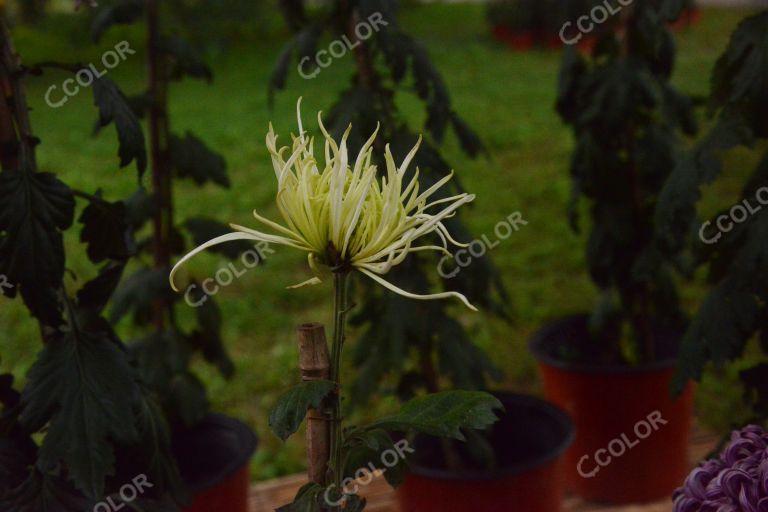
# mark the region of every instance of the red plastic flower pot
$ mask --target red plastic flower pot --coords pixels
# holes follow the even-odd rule
[[[509,394],[496,394],[507,410],[491,430],[490,441],[497,458],[497,469],[490,471],[470,466],[462,470],[447,470],[440,441],[429,437],[418,437],[413,444],[413,459],[409,461],[411,470],[397,491],[401,512],[559,512],[563,494],[563,488],[561,456],[573,439],[573,425],[564,413],[547,402],[528,396]],[[466,444],[456,444],[457,451],[466,458]]]
[[[564,319],[541,330],[532,340],[531,349],[539,361],[546,397],[570,414],[576,424],[576,439],[565,455],[565,476],[568,487],[582,497],[592,501],[620,504],[647,502],[669,497],[685,478],[688,471],[687,451],[693,411],[693,394],[691,385],[678,397],[670,397],[670,384],[674,371],[676,350],[681,334],[656,330],[656,349],[661,358],[655,362],[636,366],[616,365],[580,364],[569,362],[558,356],[567,348],[588,346],[588,320],[586,315]]]
[[[514,31],[502,25],[496,25],[491,28],[494,39],[506,45],[516,51],[527,51],[533,48],[535,44],[535,37],[533,31],[527,30],[520,30]]]
[[[688,28],[700,22],[702,18],[702,11],[696,7],[688,8],[683,11],[679,19],[669,25],[672,30],[679,31]]]
[[[184,512],[248,512],[248,503],[250,482],[248,464],[257,446],[257,438],[250,428],[241,422],[222,415],[210,414],[191,429],[175,433],[173,437],[173,451],[178,462],[181,475],[192,491],[193,501],[189,506],[184,508]]]

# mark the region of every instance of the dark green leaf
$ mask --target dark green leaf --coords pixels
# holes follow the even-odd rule
[[[186,371],[173,376],[170,382],[170,388],[168,397],[169,403],[173,408],[178,417],[186,427],[190,427],[201,421],[209,409],[209,404],[205,387],[201,380],[190,372]]]
[[[95,504],[95,500],[85,498],[68,483],[60,477],[49,474],[43,474],[37,471],[33,471],[22,485],[10,492],[8,496],[0,496],[0,509],[9,512],[82,512],[91,509]]]
[[[412,451],[405,439],[401,440],[396,444],[384,429],[360,429],[349,432],[345,437],[343,477],[359,478],[359,470],[365,471],[380,470],[390,485],[397,488],[402,482],[407,464],[406,458]]]
[[[461,440],[466,439],[460,429],[485,429],[497,421],[497,417],[493,410],[504,410],[500,401],[486,392],[461,391],[447,391],[416,398],[403,405],[399,413],[374,422],[370,427],[388,430],[419,433]]]
[[[114,122],[118,136],[120,164],[121,168],[126,166],[135,160],[140,178],[146,169],[147,163],[147,157],[144,134],[140,123],[123,93],[115,83],[105,78],[97,78],[92,85],[95,105],[99,108],[99,115],[98,126],[104,127]]]
[[[201,185],[209,181],[226,188],[231,187],[227,172],[226,162],[222,156],[212,151],[198,138],[188,131],[184,139],[172,134],[169,146],[173,163],[180,177],[189,178]]]
[[[182,482],[174,455],[171,449],[171,435],[167,419],[162,409],[148,390],[142,390],[136,409],[138,438],[138,442],[119,446],[117,452],[121,472],[112,480],[120,483],[132,481],[137,475],[144,475],[153,486],[150,490],[145,489],[140,498],[172,497],[179,501],[183,501],[188,498],[184,483]],[[135,510],[146,510],[150,511],[169,510],[153,499],[147,504],[131,503],[136,506]],[[179,508],[172,508],[171,511],[177,512]]]
[[[135,231],[140,229],[152,216],[156,209],[156,203],[154,194],[148,194],[145,189],[140,188],[124,202],[126,206],[127,224]]]
[[[168,272],[161,270],[142,268],[125,280],[114,295],[110,316],[110,321],[115,324],[126,314],[133,310],[137,318],[145,319],[149,317],[149,313],[154,302],[161,298],[173,299],[177,298],[171,289],[168,280]]]
[[[77,295],[78,303],[81,307],[93,309],[98,314],[100,315],[121,281],[126,264],[125,260],[118,262],[110,262],[101,269],[97,277],[88,282],[78,291]]]
[[[62,232],[71,226],[74,214],[75,202],[70,189],[51,173],[5,172],[0,173],[0,274],[7,276],[10,284],[19,286],[22,297],[34,316],[53,326],[61,324],[61,315],[56,294],[61,285],[64,269],[64,252]]]
[[[300,488],[292,503],[278,508],[275,512],[321,512],[321,498],[324,488],[319,484],[310,482]]]
[[[142,16],[144,8],[144,0],[116,0],[115,2],[100,9],[94,19],[91,28],[91,33],[94,41],[98,42],[106,31],[114,25],[121,24],[130,24],[137,20]]]
[[[69,476],[78,488],[94,499],[104,495],[105,479],[114,473],[115,458],[112,441],[128,443],[136,440],[134,409],[138,395],[138,388],[134,381],[134,373],[127,361],[126,354],[112,333],[107,331],[94,332],[81,330],[78,320],[72,320],[65,331],[49,341],[28,374],[28,383],[22,394],[23,411],[19,420],[32,432],[41,431],[47,424],[47,433],[42,445],[37,465],[42,470],[48,471],[61,461],[66,465]]]
[[[320,408],[323,400],[336,389],[336,385],[332,382],[325,380],[316,380],[304,382],[294,387],[279,397],[275,406],[270,414],[269,424],[274,433],[283,441],[287,440],[300,426],[309,408]]]
[[[472,158],[479,156],[485,149],[479,137],[475,131],[459,116],[455,112],[451,112],[450,117],[452,126],[459,140],[463,151]]]
[[[80,241],[87,244],[87,253],[90,260],[96,264],[107,259],[119,260],[128,258],[132,254],[134,247],[132,237],[128,229],[125,203],[94,200],[84,209],[78,221],[83,225],[80,235]]]
[[[221,336],[221,326],[222,322],[220,309],[212,297],[209,297],[195,309],[199,328],[190,335],[189,344],[201,351],[206,361],[217,366],[222,375],[226,378],[230,378],[234,375],[235,367],[224,346]],[[194,303],[199,303],[200,298],[193,298]],[[202,294],[198,288],[194,290]]]
[[[210,83],[213,79],[213,75],[211,69],[203,60],[197,50],[181,37],[175,36],[163,39],[161,47],[170,56],[173,67],[171,75],[175,78],[180,78],[185,75],[199,79],[204,79]]]

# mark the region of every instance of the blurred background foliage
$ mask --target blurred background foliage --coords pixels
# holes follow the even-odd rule
[[[554,112],[560,55],[558,51],[511,52],[491,39],[483,4],[424,4],[402,2],[400,16],[401,26],[424,44],[450,90],[455,108],[478,133],[491,156],[474,160],[463,153],[454,135],[448,135],[442,150],[467,189],[477,194],[476,204],[463,215],[472,232],[493,238],[494,226],[517,210],[529,224],[496,247],[491,254],[512,297],[508,309],[511,325],[488,314],[459,313],[478,345],[489,353],[505,374],[499,388],[537,392],[535,363],[527,350],[527,338],[546,320],[586,309],[598,298],[585,269],[582,240],[570,231],[565,214],[570,194],[567,168],[573,147],[570,132]],[[172,86],[171,119],[201,136],[227,158],[233,190],[179,184],[176,206],[183,217],[215,212],[217,217],[248,226],[254,207],[268,216],[275,215],[273,170],[263,141],[270,121],[284,138],[295,129],[295,99],[302,95],[305,114],[331,105],[354,71],[349,53],[322,71],[323,79],[303,80],[294,69],[285,91],[277,96],[272,111],[267,104],[267,87],[274,61],[291,34],[275,1],[219,0],[177,0],[185,21],[173,29],[203,45],[216,78],[215,88],[193,80]],[[253,477],[263,479],[298,471],[304,466],[301,435],[284,445],[267,430],[266,416],[275,399],[298,375],[294,326],[303,321],[331,321],[326,286],[297,293],[284,285],[306,278],[306,262],[300,256],[277,248],[264,265],[251,270],[216,295],[224,314],[223,334],[237,368],[237,376],[229,382],[201,363],[196,370],[207,382],[214,408],[243,419],[258,430],[262,443],[253,463]],[[67,183],[79,188],[92,188],[97,180],[106,197],[126,197],[136,186],[132,170],[115,171],[115,137],[94,137],[81,119],[92,117],[91,95],[83,92],[56,110],[44,104],[45,90],[68,77],[64,74],[48,73],[27,81],[33,126],[44,143],[38,149],[41,170],[56,169]],[[144,45],[141,27],[116,27],[94,46],[88,31],[91,15],[85,6],[73,14],[71,0],[1,2],[11,17],[17,48],[28,64],[52,59],[99,63],[102,54],[124,39],[141,55]],[[707,95],[711,70],[728,37],[746,10],[705,10],[702,22],[677,34],[679,56],[673,83],[688,94]],[[748,415],[742,408],[738,369],[750,365],[747,360],[721,369],[709,369],[698,391],[698,414],[705,425],[721,432]],[[20,302],[0,297],[1,369],[23,374],[40,348],[38,328]],[[727,156],[729,168],[740,169],[706,190],[700,213],[711,216],[724,201],[737,202],[744,177],[754,166],[750,152],[735,151]],[[130,58],[109,73],[128,93],[142,90],[143,60]],[[412,95],[398,93],[394,99],[410,126],[423,126],[423,108]],[[699,303],[705,292],[703,273],[681,287],[683,306],[690,313]],[[196,276],[211,275],[228,261],[207,253],[190,264]],[[86,280],[91,269],[81,249],[82,260],[72,259],[68,270]],[[380,398],[373,406],[383,411],[394,406],[394,399]],[[134,334],[127,320],[118,327],[124,339]],[[182,322],[193,322],[194,309],[182,308]],[[74,231],[65,239],[68,248],[81,244]],[[318,129],[310,114],[305,117],[307,130]],[[356,344],[354,329],[348,338]]]

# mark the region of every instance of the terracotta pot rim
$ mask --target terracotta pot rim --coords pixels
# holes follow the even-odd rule
[[[562,410],[551,403],[537,397],[509,392],[495,392],[491,393],[501,400],[506,409],[505,414],[517,417],[526,410],[537,410],[546,414],[561,430],[562,434],[558,443],[554,446],[549,447],[545,453],[521,462],[511,463],[492,471],[467,469],[453,470],[426,466],[415,461],[409,462],[409,469],[411,473],[417,476],[438,480],[477,482],[499,480],[516,476],[539,468],[551,463],[564,454],[575,438],[575,427],[570,417]],[[510,409],[517,406],[517,410]]]
[[[624,363],[614,364],[587,363],[570,361],[556,357],[549,349],[557,342],[558,334],[569,327],[576,327],[590,316],[584,313],[567,316],[550,322],[533,334],[529,342],[529,348],[534,356],[539,362],[552,367],[576,373],[597,374],[634,374],[655,373],[675,368],[678,360],[677,355],[649,362],[633,365]],[[674,343],[681,339],[684,333],[656,328],[657,337],[663,342]],[[584,334],[588,334],[585,329]]]
[[[191,491],[196,494],[210,489],[232,477],[245,467],[255,452],[258,445],[258,438],[251,428],[241,421],[219,413],[208,413],[198,424],[187,430],[173,433],[173,450],[178,460],[178,453],[186,449],[185,442],[203,433],[211,438],[224,435],[231,437],[230,442],[234,456],[222,468],[212,468],[209,473],[193,482],[185,481]],[[205,457],[206,453],[198,453],[199,457]],[[211,443],[213,449],[221,448]]]

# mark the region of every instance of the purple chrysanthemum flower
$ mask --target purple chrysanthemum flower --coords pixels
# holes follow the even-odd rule
[[[705,461],[688,476],[683,486],[673,493],[674,512],[768,512],[768,434],[759,426],[751,425],[732,433],[730,442],[717,459]]]

